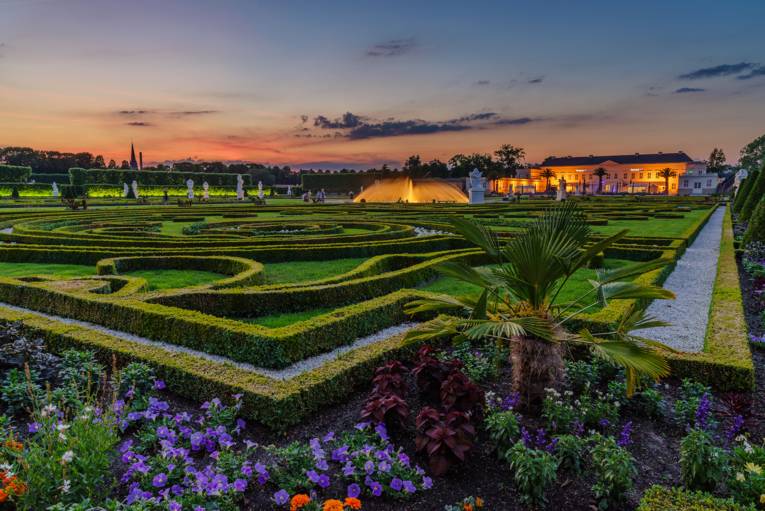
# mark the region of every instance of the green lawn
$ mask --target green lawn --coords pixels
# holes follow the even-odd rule
[[[592,288],[587,279],[591,279],[595,277],[595,270],[589,269],[581,269],[572,276],[561,291],[555,303],[566,303],[577,299]],[[479,288],[471,284],[467,284],[451,277],[441,277],[436,280],[425,285],[420,289],[436,293],[448,294],[454,296],[473,294],[479,292]],[[625,266],[634,263],[630,261],[615,259],[605,259],[605,266],[608,268],[616,268]],[[591,312],[598,310],[598,307],[594,307],[588,310]]]
[[[366,258],[348,258],[325,261],[297,261],[281,263],[265,264],[265,271],[267,283],[274,284],[292,283],[306,281],[316,280],[348,272],[363,262]]]
[[[157,270],[139,270],[126,273],[124,275],[136,277],[141,277],[147,280],[149,286],[149,290],[156,290],[180,288],[204,284],[223,279],[228,277],[224,275],[207,271],[193,270],[159,269]]]
[[[27,263],[0,262],[0,275],[7,277],[24,277],[34,275],[49,275],[64,278],[68,278],[95,275],[95,266],[67,264]]]
[[[307,311],[279,314],[254,318],[238,318],[242,321],[270,328],[277,328],[287,326],[299,322],[324,314],[333,310],[332,308],[320,308]]]
[[[600,234],[611,235],[623,229],[629,229],[628,236],[645,237],[670,237],[672,238],[681,237],[684,232],[695,223],[699,221],[709,211],[706,209],[701,209],[688,212],[679,213],[685,216],[681,219],[677,218],[669,219],[654,218],[647,220],[609,220],[608,225],[602,226],[593,226],[593,232]],[[609,215],[603,215],[606,219]]]

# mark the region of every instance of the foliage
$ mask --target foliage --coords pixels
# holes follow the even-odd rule
[[[753,211],[743,238],[743,243],[745,246],[753,242],[765,242],[765,199],[761,198],[758,202]]]
[[[410,410],[405,400],[401,397],[392,393],[386,394],[372,393],[366,402],[362,410],[361,415],[362,420],[372,421],[376,423],[384,423],[389,426],[404,424],[409,416]]]
[[[658,260],[613,270],[598,270],[592,289],[568,306],[554,306],[555,299],[567,280],[594,257],[625,235],[624,231],[588,246],[590,231],[585,215],[572,201],[547,212],[529,226],[527,230],[501,246],[496,235],[486,227],[467,219],[453,219],[454,228],[466,239],[482,248],[499,266],[489,271],[481,272],[464,263],[447,262],[440,267],[446,274],[481,288],[481,297],[454,297],[443,295],[413,302],[407,309],[411,313],[445,310],[463,310],[469,317],[444,319],[439,326],[428,331],[415,331],[409,336],[420,339],[448,335],[459,335],[469,339],[493,338],[512,344],[514,366],[513,379],[515,390],[521,391],[526,402],[541,398],[541,389],[550,386],[560,377],[563,363],[557,348],[561,341],[584,343],[592,347],[598,354],[624,366],[627,372],[628,392],[633,392],[638,375],[645,374],[655,378],[668,374],[668,365],[662,356],[650,345],[629,334],[630,330],[657,326],[661,323],[646,318],[640,309],[633,310],[623,318],[616,330],[611,331],[612,340],[601,339],[584,329],[578,337],[560,333],[560,326],[595,304],[617,299],[671,298],[673,294],[660,288],[619,281],[660,267],[668,261]],[[582,302],[592,296],[591,303]]]
[[[153,370],[145,364],[133,362],[129,364],[119,372],[118,389],[118,395],[124,399],[130,401],[133,409],[145,409],[153,390],[157,387],[164,388],[164,382],[157,382]]]
[[[758,173],[748,193],[737,220],[745,222],[749,221],[756,207],[765,195],[765,163]]]
[[[765,445],[753,445],[744,437],[739,437],[731,452],[729,474],[727,485],[735,500],[742,503],[763,506],[763,495],[765,495]]]
[[[696,418],[696,414],[700,403],[703,396],[711,396],[711,390],[708,386],[693,380],[687,378],[682,380],[678,398],[674,404],[675,420],[682,425],[694,425]]]
[[[503,456],[508,449],[518,441],[520,430],[518,416],[511,410],[504,411],[496,408],[490,408],[484,420],[484,427],[494,445],[498,455]]]
[[[32,170],[29,166],[23,166],[0,164],[0,183],[25,183],[29,180]]]
[[[440,395],[441,403],[446,411],[459,411],[467,413],[475,412],[481,408],[484,402],[484,394],[483,390],[469,379],[465,374],[458,370],[453,370],[441,384]]]
[[[443,413],[431,407],[424,407],[420,412],[416,421],[417,434],[416,439],[416,451],[427,454],[431,470],[435,475],[440,476],[446,473],[452,465],[465,461],[467,454],[474,448],[475,427],[471,424],[470,419],[464,412],[454,411]]]
[[[714,445],[712,435],[704,429],[694,428],[681,440],[680,454],[681,477],[686,487],[696,490],[713,490],[723,478],[726,467],[726,455],[722,449]]]
[[[45,381],[55,378],[59,370],[59,358],[46,351],[43,340],[39,338],[29,339],[22,331],[22,324],[15,323],[0,324],[0,368],[14,368],[21,369],[28,365],[33,370]]]
[[[43,391],[39,383],[39,378],[36,372],[29,370],[28,377],[23,370],[13,368],[9,370],[4,378],[0,392],[0,396],[7,408],[8,413],[15,415],[19,415],[30,412],[36,400],[40,399],[43,395]]]
[[[542,415],[550,429],[557,432],[575,432],[577,428],[585,427],[605,429],[616,423],[619,416],[620,396],[615,396],[611,394],[604,394],[598,389],[591,391],[587,388],[580,396],[575,397],[571,391],[566,391],[562,394],[554,389],[548,389],[542,406]]]
[[[412,371],[414,377],[421,397],[431,402],[436,402],[440,397],[442,383],[453,370],[459,367],[461,363],[455,360],[445,362],[438,359],[435,355],[435,351],[429,346],[423,346],[418,352],[417,362]]]
[[[765,135],[758,137],[741,149],[739,162],[741,166],[751,171],[752,170],[758,169],[765,165]]]
[[[597,480],[593,486],[593,491],[598,502],[598,508],[603,510],[623,501],[625,495],[633,486],[633,479],[637,473],[633,457],[625,448],[618,446],[616,440],[612,437],[606,437],[599,435],[595,435],[591,453],[592,457],[592,466]]]
[[[555,454],[560,468],[569,472],[577,475],[582,472],[584,460],[584,456],[587,445],[587,438],[570,434],[562,435],[556,437]]]
[[[451,352],[443,352],[439,357],[444,361],[457,360],[463,365],[462,369],[470,379],[478,382],[482,382],[494,380],[499,376],[500,369],[502,364],[507,358],[508,353],[506,347],[498,343],[492,342],[481,343],[472,343],[468,341],[458,342]],[[479,345],[474,347],[474,344]]]
[[[555,482],[557,475],[558,462],[554,456],[548,452],[527,447],[523,442],[519,441],[509,450],[507,455],[513,474],[513,480],[523,502],[531,507],[541,507],[546,501],[546,490]]]
[[[82,400],[87,396],[98,393],[101,386],[101,379],[104,372],[104,366],[96,361],[94,352],[88,351],[67,350],[62,353],[61,362],[61,367],[59,375],[62,383],[62,387],[74,389]]]
[[[707,493],[699,492],[690,492],[680,488],[670,488],[654,485],[645,492],[636,511],[665,511],[669,510],[678,511],[754,511],[754,507],[740,505],[731,499],[725,499],[717,498]]]

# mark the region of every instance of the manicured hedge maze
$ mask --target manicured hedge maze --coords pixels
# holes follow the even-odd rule
[[[30,268],[29,276],[0,278],[0,319],[23,319],[27,326],[46,336],[54,350],[75,346],[95,350],[103,359],[139,360],[152,364],[175,392],[198,400],[229,392],[244,394],[245,412],[260,422],[279,428],[299,422],[323,405],[339,400],[367,380],[380,361],[417,349],[400,332],[320,359],[312,359],[402,323],[431,319],[405,317],[403,305],[427,292],[420,288],[438,278],[437,264],[462,259],[476,266],[488,263],[481,252],[450,232],[450,216],[474,215],[505,237],[510,237],[551,204],[543,201],[469,207],[454,205],[298,205],[281,208],[245,205],[195,206],[189,210],[172,207],[118,207],[75,212],[14,210],[0,215],[0,264],[15,268]],[[713,205],[692,199],[632,200],[630,199],[581,201],[599,237],[627,226],[634,233],[604,254],[606,259],[648,260],[660,257],[678,258],[713,211]],[[156,274],[180,271],[213,276],[194,284],[150,289]],[[615,324],[630,304],[616,301],[583,319],[582,324]],[[681,367],[700,363],[711,380],[717,374],[712,356],[696,355]],[[80,277],[60,278],[54,273],[61,263],[83,269]],[[638,277],[645,282],[660,283],[672,269],[668,267]],[[746,369],[736,365],[734,383],[748,385]],[[284,326],[270,328],[259,324],[265,318],[280,318]],[[289,372],[295,364],[303,364],[304,371]]]

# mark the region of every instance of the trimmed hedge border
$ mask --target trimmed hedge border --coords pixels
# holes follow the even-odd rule
[[[707,493],[690,491],[679,488],[670,488],[654,485],[645,492],[636,511],[755,511],[756,507],[738,504],[731,499],[717,498]]]

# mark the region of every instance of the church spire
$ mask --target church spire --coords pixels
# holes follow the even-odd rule
[[[138,164],[136,158],[134,147],[133,143],[131,141],[131,148],[130,165],[130,169],[134,170],[138,170]]]

